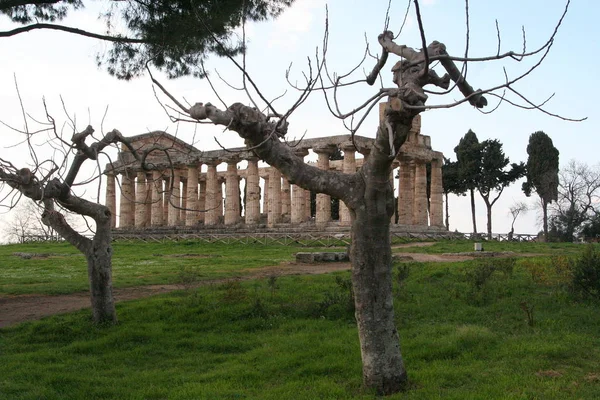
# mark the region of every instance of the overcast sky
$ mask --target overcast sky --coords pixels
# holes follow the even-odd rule
[[[213,136],[226,146],[242,146],[237,134],[207,125],[172,124],[153,94],[151,82],[147,76],[128,82],[118,81],[96,66],[95,58],[109,47],[106,43],[55,31],[37,31],[0,40],[0,121],[22,129],[24,125],[14,81],[16,75],[24,107],[33,116],[43,120],[42,98],[46,99],[50,113],[61,123],[67,121],[62,104],[81,131],[89,123],[99,132],[117,128],[127,136],[154,130],[166,130],[204,150],[219,148]],[[534,110],[521,110],[504,103],[492,114],[483,114],[466,104],[449,109],[427,111],[422,114],[422,133],[431,136],[433,148],[455,160],[453,150],[462,136],[471,128],[480,140],[499,139],[512,162],[527,161],[526,147],[530,133],[541,130],[549,135],[560,152],[561,166],[573,158],[592,165],[597,163],[600,138],[592,127],[597,123],[596,96],[600,89],[596,73],[598,46],[595,40],[600,34],[596,18],[600,13],[600,2],[593,0],[573,0],[550,53],[539,68],[515,87],[537,103],[556,93],[546,107],[549,111],[571,118],[589,117],[585,122],[566,122]],[[248,25],[248,71],[267,98],[275,98],[288,90],[284,98],[273,104],[284,112],[299,94],[286,83],[285,71],[292,62],[291,80],[302,82],[302,71],[307,71],[307,57],[314,58],[316,48],[322,49],[326,3],[329,11],[329,40],[327,57],[329,73],[345,74],[362,59],[367,39],[372,53],[381,53],[376,37],[383,29],[387,1],[317,0],[299,0],[276,21]],[[497,19],[501,38],[501,52],[523,50],[522,26],[525,30],[527,49],[532,50],[546,42],[564,9],[564,0],[516,0],[494,1],[472,0],[469,5],[470,29],[469,55],[475,57],[494,55],[498,47]],[[466,33],[464,0],[423,0],[421,9],[428,44],[434,40],[444,42],[450,55],[464,55]],[[316,137],[348,133],[339,120],[330,115],[320,93],[315,93],[290,119],[290,137]],[[538,58],[527,61],[470,63],[467,80],[474,88],[487,88],[504,82],[503,66],[511,77],[528,69]],[[220,103],[205,81],[185,78],[170,81],[158,73],[161,82],[175,95],[190,102]],[[218,79],[214,69],[232,85],[239,85],[240,75],[228,60],[211,58],[207,65],[220,94],[228,104],[237,101],[250,104],[244,94],[228,87]],[[508,207],[516,201],[525,200],[533,205],[535,198],[525,199],[519,182],[506,190],[494,208],[494,232],[510,231]],[[15,146],[24,138],[1,125],[2,139],[1,157],[24,167],[30,160],[26,146]],[[101,33],[103,26],[97,17],[103,2],[92,2],[93,7],[74,13],[62,23]],[[471,232],[468,198],[450,197],[450,229]],[[363,84],[358,87],[340,92],[339,97],[343,111],[349,111],[379,90]],[[412,7],[408,20],[397,43],[417,48],[422,46]],[[404,17],[407,1],[392,1],[390,29],[397,33]],[[515,232],[535,233],[541,228],[534,212],[517,221]],[[377,114],[373,111],[357,134],[374,138]],[[477,202],[478,231],[485,231],[486,221],[485,207],[478,195]],[[450,103],[460,99],[459,92],[443,97],[430,96],[428,104]],[[384,86],[392,86],[390,69],[397,59],[389,60],[383,72]],[[89,186],[77,191],[93,198],[98,190]],[[369,59],[357,72],[359,76],[373,67],[373,61]],[[0,17],[0,31],[14,26],[5,18]],[[48,147],[41,146],[39,153],[49,157]],[[64,128],[68,138],[72,130],[67,122]]]

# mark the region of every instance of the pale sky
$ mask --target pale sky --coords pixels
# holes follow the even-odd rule
[[[218,148],[214,136],[225,146],[242,146],[237,134],[207,125],[172,124],[153,95],[151,82],[147,76],[129,82],[119,81],[96,66],[95,56],[107,48],[106,43],[55,31],[36,31],[9,38],[0,38],[0,89],[0,121],[23,129],[23,121],[14,82],[15,74],[27,113],[41,120],[44,116],[40,99],[45,98],[51,113],[61,124],[66,120],[60,95],[69,114],[76,117],[77,130],[83,130],[89,122],[98,132],[117,128],[126,136],[157,130],[166,130],[204,150]],[[530,133],[541,130],[549,135],[560,152],[561,167],[572,158],[593,165],[598,163],[599,136],[594,134],[598,112],[593,108],[600,85],[595,73],[598,57],[596,39],[600,34],[596,16],[600,14],[600,2],[593,0],[573,0],[550,53],[542,65],[515,87],[537,103],[556,93],[546,107],[549,111],[573,118],[589,117],[585,122],[566,122],[534,110],[521,110],[504,103],[492,114],[484,115],[467,104],[448,109],[426,111],[422,115],[422,133],[431,136],[433,148],[455,160],[454,147],[469,128],[476,132],[480,141],[499,138],[512,162],[527,161],[526,147]],[[329,11],[328,70],[344,75],[362,59],[367,37],[372,53],[381,53],[376,37],[383,29],[387,1],[317,0],[299,0],[277,20],[248,26],[248,71],[268,99],[287,91],[286,96],[274,104],[283,113],[294,101],[298,93],[286,83],[285,70],[293,62],[291,80],[302,82],[302,70],[307,71],[306,57],[314,58],[316,47],[322,48],[326,3]],[[469,5],[470,23],[469,55],[475,57],[494,55],[497,49],[496,19],[500,28],[501,52],[523,49],[521,26],[525,27],[527,50],[537,48],[548,39],[564,8],[564,0],[515,0],[495,1],[471,0]],[[434,40],[444,42],[450,55],[463,56],[465,46],[465,0],[421,0],[421,11],[428,44]],[[322,93],[316,92],[290,119],[290,138],[327,136],[347,133],[340,121],[332,116],[325,105]],[[540,58],[519,63],[514,61],[469,64],[468,81],[474,88],[487,88],[504,82],[503,66],[511,77],[525,70]],[[188,101],[220,104],[205,81],[187,78],[169,81],[157,72],[156,76],[176,96]],[[536,198],[525,199],[519,182],[506,190],[493,209],[493,232],[510,231],[508,207],[516,201],[536,202]],[[0,157],[11,160],[18,166],[28,166],[30,158],[25,146],[15,146],[23,137],[0,125],[3,140]],[[450,230],[471,231],[469,198],[451,196],[450,201]],[[62,23],[101,33],[103,27],[97,16],[102,2],[93,2],[91,8],[74,13]],[[343,111],[349,111],[377,92],[378,87],[361,86],[340,92],[339,97]],[[206,66],[237,86],[241,76],[228,60],[211,58]],[[412,6],[408,21],[397,43],[417,48],[422,47]],[[212,76],[221,96],[228,104],[237,101],[250,104],[244,94],[228,88],[213,71]],[[515,232],[535,233],[541,228],[534,211],[516,221]],[[407,1],[392,1],[390,29],[396,34],[404,17]],[[357,134],[374,138],[378,114],[374,110]],[[486,219],[484,202],[476,195],[478,231],[485,231]],[[427,104],[450,103],[460,99],[460,92],[441,98],[431,95]],[[383,72],[384,86],[392,87],[390,68],[398,59],[391,57]],[[5,18],[0,17],[0,30],[8,30],[14,26]],[[85,196],[96,196],[97,188],[87,186]],[[373,68],[373,59],[363,65],[365,72]],[[40,152],[48,157],[51,153],[41,143]],[[65,135],[70,138],[71,131],[66,126]],[[102,126],[103,115],[108,106],[108,112]],[[364,76],[361,67],[356,76]],[[487,97],[492,106],[497,102]]]

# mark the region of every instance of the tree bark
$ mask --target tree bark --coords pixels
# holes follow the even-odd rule
[[[90,248],[85,254],[88,267],[88,276],[90,288],[90,296],[94,323],[101,324],[112,324],[117,323],[117,317],[112,289],[112,256],[113,252],[111,244],[110,219],[108,223],[104,223],[105,227],[98,227]]]
[[[475,234],[477,234],[476,220],[475,209],[475,202],[474,189],[470,189],[471,205],[472,216],[473,232]]]
[[[273,132],[285,134],[286,126],[279,127],[268,121],[259,111],[237,103],[222,112],[212,105],[199,103],[190,109],[190,116],[198,120],[209,119],[215,124],[224,125],[238,133],[260,158],[279,170],[290,182],[310,191],[327,194],[344,202],[350,211],[352,223],[352,242],[350,253],[353,268],[352,276],[356,313],[363,365],[363,377],[365,385],[381,394],[391,394],[402,390],[408,380],[401,354],[393,307],[390,230],[390,219],[394,211],[394,197],[389,178],[392,164],[408,134],[415,114],[391,108],[386,110],[386,121],[381,123],[369,156],[358,172],[353,175],[319,169],[307,164],[293,152],[293,148],[282,142]]]
[[[365,185],[364,200],[356,209],[351,209],[352,223],[352,243],[350,251],[352,266],[352,279],[355,298],[355,313],[360,341],[363,370],[363,379],[365,386],[376,389],[379,394],[383,395],[395,393],[403,389],[407,381],[407,376],[400,350],[399,337],[395,324],[392,290],[391,246],[389,228],[389,223],[393,210],[393,191],[386,181],[387,175],[375,177],[370,174],[365,176]]]
[[[487,215],[487,234],[488,240],[491,240],[492,238],[492,205],[487,202],[486,201]]]

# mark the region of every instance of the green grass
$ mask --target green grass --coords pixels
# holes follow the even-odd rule
[[[89,310],[53,317],[0,330],[0,399],[374,399],[374,394],[361,387],[361,364],[356,328],[342,283],[350,278],[349,272],[317,276],[294,276],[220,284],[117,304],[120,322],[117,326],[96,328],[90,322]],[[525,265],[518,259],[511,274],[495,272],[478,290],[469,282],[469,274],[479,266],[478,261],[455,263],[410,263],[408,278],[394,288],[397,324],[410,381],[409,391],[389,397],[399,399],[600,399],[600,304],[575,300],[557,284],[535,283]],[[238,253],[236,262],[251,268],[262,257],[274,265],[272,258],[286,253],[281,249],[229,249]],[[529,326],[521,302],[533,307],[533,326]],[[135,259],[136,247],[123,247],[121,257]],[[159,250],[165,254],[191,253],[180,248]],[[207,255],[211,250],[224,251],[218,246],[207,246],[198,251]]]
[[[550,255],[559,255],[557,254],[571,255],[578,254],[582,249],[584,245],[577,243],[553,243],[531,242],[490,241],[483,241],[483,246],[485,251],[492,251],[496,252],[503,251],[509,251],[517,253],[536,253]],[[435,242],[432,246],[400,248],[394,249],[394,252],[408,252],[437,254],[446,253],[471,252],[474,250],[474,241],[462,240],[447,240]]]
[[[205,280],[243,276],[248,274],[254,269],[267,266],[274,266],[286,261],[293,261],[295,252],[315,250],[300,247],[276,245],[244,245],[210,244],[187,241],[168,243],[114,243],[113,272],[113,285],[118,288],[143,285],[180,283],[180,271],[193,268],[197,280]],[[5,295],[38,293],[47,294],[61,294],[88,290],[87,266],[84,256],[69,244],[55,244],[12,245],[0,246],[0,296]],[[50,253],[51,257],[26,259],[12,255],[16,252],[31,253]]]

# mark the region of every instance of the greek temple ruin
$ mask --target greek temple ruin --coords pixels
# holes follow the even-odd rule
[[[106,204],[112,213],[112,227],[120,231],[133,231],[137,232],[176,229],[202,230],[219,229],[323,229],[350,226],[350,213],[346,206],[340,201],[338,219],[332,219],[330,196],[322,194],[316,194],[316,212],[311,216],[310,192],[288,182],[277,170],[258,160],[253,152],[243,148],[202,151],[165,132],[156,131],[128,138],[138,155],[147,152],[146,163],[151,169],[144,170],[128,148],[122,145],[116,161],[106,166]],[[414,119],[409,136],[401,148],[390,175],[390,184],[397,186],[398,205],[397,214],[392,217],[392,229],[403,229],[408,231],[445,230],[443,223],[442,153],[432,150],[430,136],[422,135],[420,115]],[[354,173],[368,156],[374,139],[355,135],[337,135],[328,137],[306,139],[290,143],[299,157],[306,157],[311,151],[317,155],[317,168]],[[330,161],[330,155],[343,152],[343,160]],[[217,167],[226,163],[226,170]]]

